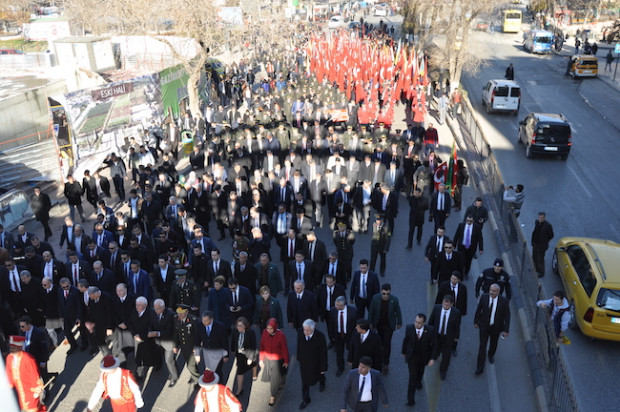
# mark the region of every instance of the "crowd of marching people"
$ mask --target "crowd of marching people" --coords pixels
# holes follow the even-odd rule
[[[401,351],[409,366],[408,404],[412,404],[426,364],[442,354],[442,380],[455,351],[465,290],[461,283],[477,250],[483,250],[480,228],[487,217],[481,200],[468,209],[453,241],[443,235],[453,202],[460,211],[460,186],[468,182],[462,161],[452,188],[437,180],[439,135],[433,125],[409,119],[407,130],[397,131],[379,119],[381,108],[360,122],[359,113],[369,102],[355,98],[355,86],[334,84],[327,73],[321,80],[309,72],[301,38],[284,49],[256,46],[254,56],[226,66],[221,74],[213,70],[205,91],[208,101],[200,114],[186,111],[182,117],[152,124],[144,136],[132,139],[126,154],[109,154],[102,170],[68,177],[63,191],[70,209],[59,234],[47,230],[51,205],[46,193],[36,192],[37,218],[46,229],[44,241],[21,225],[14,237],[0,226],[0,251],[4,264],[0,272],[2,349],[21,361],[7,359],[7,370],[35,375],[18,386],[13,379],[23,410],[43,410],[42,386],[51,376],[46,367],[50,352],[66,340],[69,357],[78,350],[102,355],[101,376],[87,405],[92,410],[104,393],[111,398],[113,410],[134,410],[144,404],[139,390],[149,368],[167,370],[170,387],[179,381],[179,353],[197,388],[196,410],[240,410],[245,375],[271,383],[269,405],[275,405],[290,361],[287,339],[280,329],[286,325],[298,329],[297,356],[302,382],[302,410],[311,402],[310,387],[318,383],[320,392],[324,390],[328,348],[336,351],[338,377],[349,367],[346,383],[354,379],[382,386],[379,372],[389,370],[392,333],[403,325],[399,302],[384,278],[401,194],[410,202],[408,249],[412,248],[414,233],[420,246],[427,209],[436,230],[424,251],[431,264],[431,281],[440,285],[436,309],[428,319],[421,313],[408,328]],[[359,396],[349,396],[349,407],[359,403],[373,409],[378,402],[361,383]],[[393,103],[405,102],[411,115],[418,102],[415,92],[394,86],[400,93]],[[222,386],[228,359],[235,359],[236,381],[233,392]],[[184,149],[181,135],[194,137],[189,153],[189,171],[176,168]],[[369,28],[367,41],[386,45],[387,27]],[[499,269],[475,289],[494,290],[503,262],[496,262]],[[370,255],[355,240],[370,232]],[[82,200],[91,204],[97,220],[89,222]],[[221,250],[226,241],[232,245],[232,255],[223,257]],[[453,323],[442,317],[442,310],[452,313]],[[451,262],[453,246],[462,257]],[[318,322],[325,322],[327,334],[317,329]],[[387,405],[387,395],[383,389],[380,402]],[[420,345],[429,345],[420,359]],[[437,344],[436,331],[446,340]],[[283,308],[279,295],[287,297]]]

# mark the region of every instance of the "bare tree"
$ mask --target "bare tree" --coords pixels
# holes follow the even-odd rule
[[[26,23],[30,20],[30,15],[34,10],[34,3],[30,0],[13,0],[9,2],[9,1],[0,2],[0,21],[4,20],[10,22],[14,22],[20,24]]]
[[[407,28],[413,28],[419,33],[418,46],[420,52],[430,48],[431,59],[435,64],[448,70],[451,87],[454,88],[458,86],[463,70],[475,71],[481,62],[480,53],[472,53],[470,46],[470,34],[474,22],[480,14],[491,11],[500,4],[500,0],[453,0],[428,2],[404,0],[403,5],[405,12],[403,25]],[[428,47],[430,42],[438,44],[443,47],[434,48]]]

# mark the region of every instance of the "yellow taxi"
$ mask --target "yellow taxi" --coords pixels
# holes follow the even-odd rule
[[[568,73],[575,78],[592,77],[597,77],[598,73],[598,57],[591,55],[575,55],[571,57],[571,61],[572,65]]]
[[[566,237],[559,240],[555,248],[552,260],[552,267],[555,273],[559,275],[564,287],[572,316],[570,326],[574,329],[580,328],[585,335],[595,338],[616,341],[620,341],[620,244],[607,240],[587,238]]]

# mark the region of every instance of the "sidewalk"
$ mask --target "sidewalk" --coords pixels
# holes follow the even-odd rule
[[[579,87],[579,93],[586,103],[617,129],[620,130],[620,117],[618,117],[618,107],[620,104],[620,73],[616,73],[616,79],[614,82],[614,72],[616,68],[616,63],[620,64],[617,55],[613,53],[614,44],[598,43],[598,51],[596,56],[598,59],[598,77],[595,79],[583,79]],[[567,58],[575,53],[575,47],[565,43],[562,51],[555,54]],[[605,71],[606,59],[606,55],[610,49],[613,55],[616,60],[612,63],[611,71]]]

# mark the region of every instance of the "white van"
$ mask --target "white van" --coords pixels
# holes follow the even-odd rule
[[[514,81],[499,79],[489,80],[482,92],[482,105],[486,106],[487,114],[496,111],[505,111],[512,112],[513,115],[517,115],[520,105],[521,95],[520,86]]]

